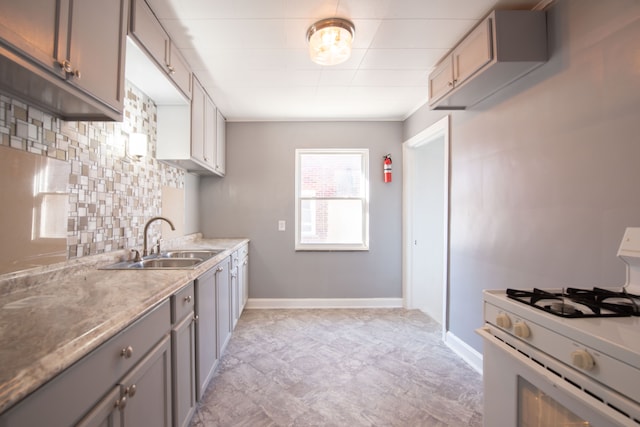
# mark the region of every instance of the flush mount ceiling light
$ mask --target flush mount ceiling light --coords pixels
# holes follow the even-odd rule
[[[351,56],[351,47],[355,33],[355,28],[352,22],[341,18],[328,18],[319,21],[309,27],[307,34],[307,38],[311,60],[316,63],[322,65],[335,65],[345,61]]]

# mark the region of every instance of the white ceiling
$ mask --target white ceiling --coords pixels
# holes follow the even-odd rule
[[[494,8],[533,8],[540,0],[148,0],[149,4],[220,110],[231,121],[306,120],[403,120],[428,100],[427,77],[431,69],[450,48],[485,15]],[[353,54],[347,62],[331,67],[323,67],[310,62],[305,34],[309,26],[318,20],[335,16],[350,19],[356,27]]]

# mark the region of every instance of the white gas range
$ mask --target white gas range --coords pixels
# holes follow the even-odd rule
[[[627,228],[617,255],[627,263],[627,284],[613,288],[567,289],[528,289],[488,290],[484,292],[484,326],[477,331],[484,338],[483,371],[485,386],[484,398],[485,402],[484,425],[488,427],[571,426],[640,426],[640,228]]]

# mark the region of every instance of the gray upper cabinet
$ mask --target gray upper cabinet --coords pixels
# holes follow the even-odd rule
[[[192,93],[190,109],[180,106],[158,106],[158,135],[156,155],[158,159],[196,174],[225,176],[225,126],[224,118],[195,75],[192,75]]]
[[[509,10],[496,10],[475,27],[441,60],[429,76],[429,104],[431,109],[464,109],[472,106],[544,63],[547,59],[546,14],[541,11]]]
[[[123,106],[124,88],[124,65],[125,41],[122,35],[126,30],[125,22],[127,4],[126,0],[113,1],[95,0],[72,1],[72,10],[68,18],[71,37],[69,37],[66,58],[71,71],[68,75],[69,82],[97,98],[115,110],[121,110]]]
[[[122,120],[124,89],[124,68],[126,29],[128,14],[127,0],[104,1],[100,0],[62,0],[46,2],[35,0],[12,1],[0,0],[2,11],[0,18],[0,87],[18,98],[67,120]]]
[[[215,171],[216,153],[216,107],[214,103],[207,93],[203,91],[204,95],[204,108],[202,122],[204,124],[203,141],[202,145],[203,153],[197,153],[202,155],[201,159],[208,168]]]
[[[180,53],[173,44],[169,36],[160,23],[147,3],[143,0],[131,0],[131,8],[130,33],[137,42],[166,74],[170,79],[183,93],[187,98],[191,98],[192,91],[191,84],[191,70],[187,63]]]
[[[206,93],[199,82],[194,75],[193,80],[193,96],[191,102],[191,157],[205,165],[207,165],[205,143],[205,114],[208,102],[210,101]]]
[[[21,52],[39,65],[57,75],[64,79],[65,75],[59,64],[58,55],[58,37],[63,37],[57,33],[60,23],[57,18],[57,11],[63,1],[45,2],[31,0],[21,1],[1,0],[0,5],[2,12],[0,16],[0,34],[3,46],[10,46],[17,51]]]
[[[484,66],[491,61],[492,55],[491,20],[487,19],[479,25],[442,61],[438,65],[431,74],[429,80],[429,86],[431,97],[431,102],[435,102],[439,100],[454,88],[461,85]]]
[[[215,150],[215,162],[214,167],[215,173],[221,176],[224,176],[226,172],[226,121],[220,110],[216,109],[216,127]]]

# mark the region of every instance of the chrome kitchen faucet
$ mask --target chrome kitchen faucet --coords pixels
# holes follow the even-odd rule
[[[158,217],[154,217],[147,221],[144,228],[143,252],[142,256],[144,257],[148,255],[147,245],[148,233],[148,229],[151,223],[157,220],[161,220],[165,221],[170,225],[172,230],[175,230],[175,228],[171,221],[165,217],[157,216]],[[159,252],[159,247],[158,250]]]

